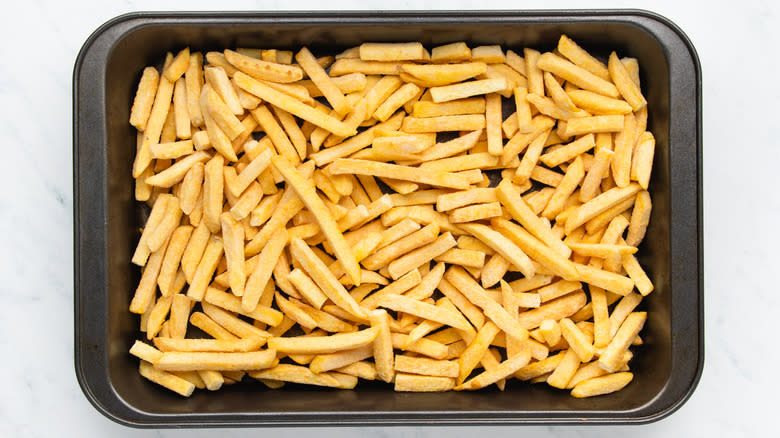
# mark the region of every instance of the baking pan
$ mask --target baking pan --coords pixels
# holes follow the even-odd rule
[[[587,11],[173,13],[135,13],[117,17],[96,30],[85,43],[75,63],[73,84],[75,372],[84,394],[99,411],[118,423],[139,427],[488,424],[645,423],[661,419],[678,408],[693,392],[703,367],[703,318],[701,172],[701,73],[697,55],[689,40],[675,24],[654,13],[632,10]],[[432,394],[394,393],[389,386],[362,382],[355,391],[321,390],[292,385],[273,391],[256,382],[229,386],[216,393],[200,391],[185,399],[142,379],[137,372],[138,360],[127,353],[137,335],[138,317],[126,310],[140,275],[130,261],[146,211],[134,200],[130,168],[135,152],[135,131],[128,123],[130,105],[143,66],[159,63],[164,53],[186,46],[202,51],[232,47],[271,47],[292,50],[306,44],[319,53],[333,53],[366,41],[421,41],[428,47],[463,40],[471,46],[496,43],[517,50],[527,46],[550,51],[564,32],[596,55],[605,57],[611,49],[640,60],[642,85],[649,104],[649,128],[655,135],[657,144],[651,189],[654,206],[648,237],[640,249],[640,259],[657,288],[641,305],[650,315],[642,335],[645,342],[631,363],[636,378],[623,391],[607,396],[579,400],[545,386],[511,382],[504,393],[494,390]]]

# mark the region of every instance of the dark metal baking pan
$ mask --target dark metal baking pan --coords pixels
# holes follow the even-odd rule
[[[75,372],[86,397],[101,413],[122,424],[140,427],[303,425],[647,423],[667,416],[685,402],[695,388],[703,366],[703,329],[701,139],[701,70],[695,50],[680,28],[657,14],[633,10],[588,11],[205,13],[135,13],[115,18],[93,32],[76,59],[73,81],[73,110],[75,286]],[[657,289],[643,304],[650,316],[642,335],[645,342],[631,363],[636,378],[627,388],[613,395],[575,400],[567,392],[520,382],[509,383],[507,390],[434,394],[393,393],[388,386],[361,383],[355,391],[315,390],[294,385],[274,392],[255,382],[229,386],[216,393],[200,391],[187,400],[143,380],[137,372],[138,361],[126,353],[137,334],[138,317],[126,311],[139,274],[129,261],[142,223],[142,208],[134,201],[130,167],[135,151],[135,132],[128,123],[130,103],[142,68],[159,62],[164,52],[188,46],[201,51],[231,47],[269,47],[294,49],[304,44],[330,54],[365,41],[422,41],[427,47],[457,41],[473,45],[498,44],[517,50],[526,46],[550,51],[563,32],[600,57],[612,51],[639,59],[643,89],[649,103],[649,126],[658,141],[651,188],[654,206],[648,237],[640,250],[641,260]]]

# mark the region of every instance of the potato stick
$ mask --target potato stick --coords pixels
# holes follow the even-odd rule
[[[205,56],[207,62],[211,65],[220,67],[224,69],[228,76],[233,77],[238,70],[232,63],[228,61],[223,53],[219,52],[211,51],[213,52],[207,52]]]
[[[164,78],[160,78],[154,100],[144,131],[144,135],[142,143],[135,158],[133,166],[133,177],[137,178],[151,163],[150,145],[159,143],[164,124],[171,105],[171,101],[173,94],[174,84]]]
[[[592,234],[604,228],[613,220],[618,216],[629,210],[634,204],[635,198],[631,197],[631,198],[626,199],[616,205],[601,213],[586,223],[585,227],[586,231]]]
[[[470,327],[465,319],[453,312],[440,307],[425,303],[402,295],[392,294],[387,294],[380,297],[377,303],[380,306],[396,311],[414,315],[424,319],[430,320],[461,329],[466,330]]]
[[[608,174],[610,162],[614,154],[610,149],[604,148],[597,148],[594,163],[588,171],[582,183],[579,193],[579,198],[581,202],[587,202],[594,198],[598,193],[600,182]]]
[[[621,390],[633,380],[633,374],[629,372],[620,372],[612,374],[591,378],[580,382],[571,390],[571,395],[576,398],[583,398],[607,394]]]
[[[192,232],[186,247],[181,257],[181,266],[188,283],[192,283],[193,277],[211,235],[204,221]]]
[[[130,354],[134,355],[144,361],[152,363],[156,362],[162,356],[162,352],[161,352],[154,347],[142,341],[136,340],[133,345],[129,350]]]
[[[457,244],[452,235],[448,232],[439,237],[431,243],[416,249],[394,260],[387,265],[389,273],[393,279],[397,279],[410,271],[442,254]]]
[[[438,143],[422,153],[419,157],[421,161],[430,161],[449,157],[455,155],[473,148],[483,131],[479,129],[468,134],[463,135],[447,142]]]
[[[407,83],[397,90],[391,95],[377,108],[373,114],[374,118],[383,122],[388,120],[393,113],[420,92],[420,88],[413,84]]]
[[[633,210],[632,211],[630,223],[626,239],[627,244],[635,247],[641,243],[645,235],[650,219],[652,207],[650,194],[646,191],[640,191],[637,195]]]
[[[300,262],[303,268],[330,299],[337,305],[343,309],[360,318],[366,318],[354,299],[350,296],[327,267],[301,239],[293,239],[290,243],[292,253],[294,258]]]
[[[246,285],[245,292],[242,299],[242,309],[249,312],[256,308],[261,295],[267,283],[270,279],[274,267],[281,254],[288,242],[288,236],[286,230],[281,229],[266,243],[262,250],[255,268],[247,280]]]
[[[598,116],[585,117],[570,119],[567,123],[564,133],[567,137],[576,136],[591,133],[619,132],[623,129],[624,119],[623,115],[596,115]]]
[[[549,302],[542,304],[539,308],[527,310],[519,314],[518,321],[525,329],[530,330],[539,326],[543,320],[547,319],[558,320],[572,315],[583,307],[586,302],[586,297],[584,292],[579,291],[574,293],[569,294]]]
[[[162,370],[175,371],[198,371],[202,370],[233,371],[259,370],[270,367],[276,357],[276,351],[269,349],[263,351],[226,353],[222,352],[164,352],[160,359],[155,363],[155,367]]]
[[[591,257],[605,258],[618,255],[620,256],[634,254],[638,248],[631,246],[600,243],[568,243],[569,247],[576,253]]]
[[[455,157],[444,158],[437,160],[424,162],[418,169],[424,170],[444,172],[458,172],[463,170],[480,169],[498,166],[498,157],[491,155],[486,152],[479,152],[466,155],[462,155]]]
[[[253,159],[238,175],[234,183],[228,187],[231,192],[234,196],[240,196],[252,182],[256,180],[260,175],[270,164],[270,159],[275,154],[270,150],[266,149]]]
[[[471,60],[471,51],[464,42],[457,42],[435,47],[431,51],[431,62],[436,63],[453,63]]]
[[[367,82],[366,75],[362,73],[353,73],[337,77],[331,77],[330,79],[338,88],[343,94],[347,94],[362,91],[367,88]],[[308,91],[311,97],[315,98],[323,96],[322,91],[310,80],[302,80],[295,83],[298,85],[304,86]]]
[[[467,235],[463,235],[458,238],[458,248],[463,249],[477,251],[485,253],[487,255],[492,255],[496,252],[487,245],[478,239],[472,236]]]
[[[481,327],[474,338],[458,359],[458,374],[457,379],[458,383],[462,383],[471,373],[480,361],[481,358],[486,354],[491,343],[500,330],[493,322],[488,321]]]
[[[393,344],[388,321],[388,313],[382,309],[377,309],[369,312],[369,318],[372,329],[377,331],[376,339],[373,343],[372,354],[373,355],[378,378],[388,383],[394,380],[394,370]]]
[[[504,90],[507,85],[506,79],[502,78],[496,78],[465,82],[449,85],[433,87],[430,89],[433,102],[440,103],[480,95],[482,95]]]
[[[639,85],[633,81],[631,75],[614,51],[609,56],[608,67],[610,76],[620,94],[631,106],[634,112],[643,108],[647,105],[647,101],[642,94]]]
[[[206,150],[212,147],[210,140],[208,136],[208,132],[205,130],[200,131],[192,133],[192,139],[195,150],[200,151]]]
[[[282,196],[278,194],[263,197],[257,207],[252,211],[250,224],[253,226],[262,226],[273,214]]]
[[[397,179],[414,182],[458,189],[465,189],[469,185],[462,176],[444,172],[421,169],[384,163],[372,162],[362,160],[344,159],[337,159],[329,168],[330,173],[335,174],[355,174],[376,176]]]
[[[618,187],[626,187],[630,181],[630,170],[632,159],[633,149],[636,138],[634,137],[636,124],[636,119],[633,114],[625,115],[624,129],[615,135],[614,144],[615,144],[614,155],[610,163],[614,180]]]
[[[223,244],[227,266],[230,287],[233,294],[239,297],[243,296],[245,283],[247,275],[246,274],[244,252],[244,228],[228,213],[223,213],[220,218],[222,228]]]
[[[422,133],[452,131],[471,131],[484,129],[486,125],[484,114],[467,114],[465,115],[452,115],[422,118],[414,117],[406,117],[403,122],[402,131],[410,133]]]
[[[570,349],[563,353],[563,358],[547,380],[547,382],[550,386],[561,389],[565,389],[568,383],[576,372],[580,364],[579,356],[575,353],[573,349]]]
[[[445,65],[426,65],[404,64],[400,67],[402,71],[409,74],[422,81],[434,86],[441,86],[461,82],[487,72],[487,65],[481,62],[473,62]]]
[[[279,124],[265,105],[261,105],[251,111],[252,115],[263,129],[271,140],[279,155],[283,156],[296,165],[301,162],[297,151],[290,141],[287,135]]]
[[[331,332],[335,333],[342,332],[350,332],[356,330],[352,325],[338,318],[342,318],[355,321],[362,324],[365,323],[365,319],[360,319],[333,305],[326,305],[322,308],[333,307],[339,310],[338,317],[334,316],[335,312],[331,308],[327,309],[331,312],[321,311],[291,298],[291,302],[308,314],[317,324],[319,328],[327,332]]]
[[[532,113],[530,105],[526,98],[528,91],[526,87],[517,87],[513,89],[515,105],[516,106],[515,119],[517,124],[514,130],[509,129],[513,135],[515,132],[526,133],[533,131],[532,117]],[[508,134],[506,127],[502,126],[503,131]],[[513,119],[511,115],[507,120]]]
[[[518,154],[524,150],[532,141],[552,128],[555,123],[553,119],[543,115],[539,115],[533,118],[532,123],[534,128],[532,132],[526,133],[517,132],[504,146],[504,150],[501,160],[501,165],[506,165],[516,158]]]
[[[320,112],[313,108],[250,77],[239,72],[235,77],[235,81],[241,88],[258,97],[300,118],[310,122],[327,130],[337,135],[346,136],[353,135],[354,131],[336,119]]]
[[[275,295],[275,300],[280,310],[288,317],[300,325],[302,328],[311,330],[317,327],[317,324],[315,320],[305,312],[294,304],[287,300],[280,294],[277,291]]]
[[[614,308],[609,318],[609,336],[610,340],[614,337],[621,325],[636,307],[641,303],[643,296],[632,292],[626,296],[622,297],[618,303]]]
[[[571,215],[568,218],[565,225],[566,233],[569,234],[576,228],[594,218],[600,214],[621,203],[634,197],[641,188],[638,184],[633,183],[625,187],[616,187],[606,191],[582,205]]]
[[[637,289],[641,294],[642,296],[646,296],[654,290],[654,287],[651,281],[640,265],[635,256],[631,255],[622,255],[622,265],[625,270],[634,283]]]
[[[475,281],[461,268],[454,266],[449,269],[445,275],[446,279],[462,293],[474,304],[483,309],[485,315],[489,318],[502,330],[519,341],[527,339],[528,335],[527,331],[518,324],[515,318],[511,316],[495,301],[490,298],[485,290]]]
[[[139,367],[139,373],[145,378],[177,393],[185,397],[189,397],[195,389],[195,385],[188,381],[171,373],[159,369],[155,367],[147,361],[141,360]]]
[[[224,69],[217,67],[208,67],[204,69],[205,79],[223,101],[226,106],[234,115],[243,115],[244,109],[239,100],[238,94],[237,94]]]
[[[215,327],[219,327],[241,338],[261,338],[265,339],[269,338],[271,334],[240,319],[226,311],[207,302],[203,302],[202,307],[205,314],[203,317],[198,316],[198,327],[208,327],[209,333],[220,339],[230,339],[225,336],[224,331],[220,331]],[[212,321],[207,320],[205,315]],[[196,324],[193,318],[193,324]],[[192,316],[195,317],[197,313]]]
[[[316,374],[306,367],[288,364],[279,364],[274,367],[261,371],[249,372],[250,376],[257,379],[270,379],[270,380],[312,385],[330,387],[339,387],[341,383],[329,373]]]
[[[404,351],[421,354],[435,359],[442,360],[448,355],[448,347],[445,345],[435,341],[430,340],[426,338],[422,338],[408,345]],[[406,345],[408,341],[408,335],[400,333],[391,333],[393,348],[402,349],[402,346]]]
[[[451,223],[457,223],[468,222],[496,217],[502,215],[501,205],[497,202],[481,204],[458,208],[449,213]]]
[[[510,267],[511,263],[499,254],[493,254],[487,262],[483,265],[480,279],[481,283],[484,288],[492,287],[498,283],[504,276]]]
[[[303,72],[300,67],[292,65],[287,65],[255,59],[230,50],[225,50],[224,55],[226,60],[241,72],[245,73],[256,79],[260,79],[280,83],[291,83],[303,79]],[[234,77],[238,75],[240,73],[235,73]]]
[[[210,145],[221,154],[230,161],[237,161],[237,157],[231,139],[239,136],[243,130],[243,125],[227,108],[216,94],[207,83],[201,90],[201,95],[199,100]],[[229,134],[224,130],[222,126],[229,127]]]
[[[203,55],[199,52],[195,52],[190,54],[188,67],[185,73],[185,85],[188,114],[193,126],[200,127],[203,123],[203,119],[198,101],[203,83],[203,71],[202,73]]]
[[[180,339],[161,337],[156,337],[154,340],[155,346],[164,352],[246,352],[257,351],[266,341],[260,338],[248,339],[225,340],[217,339]]]
[[[242,221],[250,226],[255,230],[254,233],[258,231],[249,223],[249,219],[248,217],[252,211],[259,203],[263,196],[263,190],[261,185],[255,181],[253,181],[240,197],[236,201],[230,209],[230,213],[234,219]],[[245,237],[249,240],[257,234],[250,235],[248,233]]]
[[[289,280],[307,301],[312,304],[315,308],[320,309],[327,299],[327,298],[319,287],[313,282],[309,276],[299,269],[294,269],[289,275]]]
[[[454,388],[455,384],[455,380],[447,377],[429,376],[422,376],[402,373],[398,372],[394,384],[394,391],[399,392],[441,392],[448,391]]]
[[[528,278],[524,278],[510,282],[509,284],[512,288],[515,293],[519,294],[533,290],[551,283],[553,277],[549,275],[538,275]]]
[[[653,164],[655,145],[655,140],[651,132],[645,132],[640,135],[632,155],[631,179],[636,180],[645,191],[649,184]]]
[[[551,319],[546,319],[540,324],[539,329],[544,340],[548,345],[553,346],[559,343],[561,339],[562,334],[560,325],[555,321]]]
[[[614,336],[609,344],[600,356],[598,363],[601,368],[608,372],[612,372],[616,371],[620,364],[623,355],[644,325],[647,317],[647,312],[633,312],[627,317]]]
[[[347,366],[354,363],[364,360],[373,356],[373,346],[369,345],[355,349],[343,351],[335,353],[320,355],[316,356],[311,362],[309,367],[312,372],[318,374]]]
[[[541,302],[547,302],[567,294],[581,289],[581,283],[577,281],[560,280],[549,285],[540,288],[535,292],[539,295]]]
[[[555,150],[542,155],[539,160],[549,167],[555,167],[563,163],[571,160],[589,150],[595,146],[595,138],[593,134],[588,134]]]
[[[302,175],[295,170],[287,161],[280,157],[275,157],[271,160],[274,166],[284,177],[287,182],[298,195],[307,207],[314,215],[322,231],[348,275],[355,285],[359,285],[360,281],[359,267],[355,258],[345,241],[341,232],[329,212],[315,192],[313,187],[303,179]]]
[[[567,93],[571,100],[579,107],[592,114],[605,116],[612,115],[624,115],[630,113],[632,109],[631,105],[624,101],[619,99],[613,99],[600,94],[585,90],[574,90]]]
[[[411,60],[416,61],[425,59],[425,50],[420,42],[410,42],[408,43],[363,43],[359,48],[359,56],[361,60],[374,61],[398,61]]]
[[[131,110],[130,120],[130,124],[136,127],[138,130],[143,132],[146,128],[147,122],[149,118],[158,88],[159,81],[160,77],[157,71],[154,67],[146,67],[143,71],[141,78],[138,85]]]
[[[575,351],[581,362],[586,363],[592,359],[595,353],[595,351],[591,341],[583,333],[578,326],[574,324],[569,318],[563,318],[560,322],[560,327],[562,336],[567,342],[571,350]]]
[[[578,109],[565,92],[556,78],[548,72],[544,72],[543,78],[548,95],[552,98],[553,102],[560,108],[565,111],[576,113]]]
[[[447,377],[458,377],[458,365],[456,362],[443,360],[435,360],[418,357],[411,357],[403,355],[395,355],[395,370],[399,372],[421,375]]]
[[[595,92],[605,96],[615,98],[619,97],[618,89],[610,82],[597,76],[583,68],[572,63],[552,53],[546,53],[540,56],[537,64],[540,69],[547,71],[583,89]]]
[[[456,248],[452,248],[434,259],[437,262],[460,265],[460,266],[481,269],[485,264],[485,254],[481,252],[469,250],[465,250]]]
[[[619,295],[625,295],[631,292],[634,286],[633,282],[630,278],[621,276],[610,272],[579,264],[575,264],[577,269],[580,274],[580,280],[591,285],[599,287]]]
[[[338,114],[342,116],[346,115],[352,108],[347,102],[338,86],[334,83],[307,48],[303,47],[296,55],[295,57],[301,67],[314,83]]]
[[[555,219],[557,215],[563,211],[567,201],[572,195],[581,182],[585,175],[584,165],[579,155],[568,168],[564,177],[558,185],[550,200],[541,215],[550,220]]]
[[[223,252],[223,240],[216,236],[212,236],[209,240],[202,257],[195,272],[194,272],[192,281],[188,290],[187,296],[196,301],[201,301],[206,291],[208,284],[211,279]]]
[[[296,354],[323,354],[358,348],[371,344],[377,336],[379,329],[375,327],[360,331],[319,337],[276,337],[268,340],[269,349],[274,349],[281,353]]]
[[[267,306],[259,305],[251,311],[245,311],[241,306],[241,299],[233,295],[212,287],[208,287],[203,299],[208,303],[233,312],[236,312],[272,326],[276,326],[280,324],[284,315],[280,312]]]
[[[169,320],[169,333],[171,338],[182,339],[185,337],[187,329],[187,324],[192,302],[189,298],[176,292],[172,299]]]
[[[376,380],[377,376],[377,372],[373,363],[363,361],[359,361],[336,369],[334,371],[344,374],[350,375],[367,380]]]
[[[457,289],[445,279],[442,279],[439,284],[438,288],[468,319],[472,324],[472,325],[478,329],[484,325],[484,316],[481,310],[470,301]]]
[[[203,190],[204,204],[204,220],[207,226],[212,233],[216,233],[220,230],[221,226],[219,217],[222,211],[223,201],[223,189],[224,185],[223,174],[223,168],[224,162],[222,155],[216,154],[205,166]]]
[[[168,243],[157,280],[162,295],[166,296],[171,294],[171,287],[175,278],[181,259],[183,253],[186,247],[193,230],[192,226],[178,226],[171,235],[169,243]]]
[[[410,115],[420,118],[441,116],[467,114],[481,114],[485,112],[486,108],[486,100],[482,97],[473,97],[463,99],[455,100],[442,103],[437,103],[430,101],[422,101],[416,102]]]
[[[153,305],[148,317],[146,328],[147,334],[147,339],[151,340],[153,338],[159,333],[161,333],[162,327],[167,317],[172,301],[171,295],[166,297],[162,297]]]
[[[379,304],[379,300],[384,296],[390,294],[401,294],[420,284],[422,279],[419,270],[415,269],[369,296],[361,300],[361,307],[372,309],[376,308]]]
[[[544,85],[542,73],[537,66],[537,64],[540,54],[538,51],[527,48],[524,51],[524,64],[525,70],[520,72],[526,76],[528,83],[527,89],[529,93],[540,94],[544,95]],[[516,55],[511,58],[516,59]]]
[[[500,363],[498,366],[491,370],[487,370],[475,377],[461,384],[459,389],[471,390],[483,388],[508,377],[516,373],[528,365],[531,358],[530,349],[524,348],[521,352],[509,358],[505,361]]]
[[[473,235],[489,246],[515,266],[527,277],[533,277],[535,271],[528,256],[514,243],[501,234],[484,225],[473,223],[471,224],[464,224],[460,225],[465,231]]]

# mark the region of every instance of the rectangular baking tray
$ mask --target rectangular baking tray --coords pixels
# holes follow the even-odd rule
[[[82,47],[74,67],[73,98],[75,369],[82,391],[99,412],[120,424],[137,427],[492,424],[611,424],[652,422],[668,415],[684,404],[696,386],[703,366],[703,330],[701,128],[701,69],[694,47],[680,29],[669,20],[651,12],[632,10],[574,10],[566,11],[415,12],[134,13],[114,18],[95,31]],[[634,381],[621,392],[591,399],[574,399],[565,391],[511,381],[504,392],[493,390],[431,394],[394,393],[389,386],[362,381],[355,390],[329,390],[290,385],[275,392],[256,382],[228,386],[218,392],[198,391],[190,398],[182,398],[139,377],[138,360],[127,353],[137,335],[138,317],[126,310],[140,274],[130,261],[147,210],[134,200],[130,168],[135,152],[135,131],[127,122],[137,81],[144,66],[158,64],[165,53],[187,46],[202,51],[239,47],[294,49],[307,44],[316,53],[334,53],[367,41],[422,41],[426,47],[465,40],[470,46],[496,44],[518,51],[524,47],[551,50],[563,32],[604,60],[611,50],[639,59],[642,87],[648,101],[649,127],[657,141],[651,187],[653,210],[648,236],[640,249],[640,259],[657,288],[641,305],[650,315],[642,335],[644,340],[631,363]]]

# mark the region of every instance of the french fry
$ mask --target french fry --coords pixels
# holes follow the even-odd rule
[[[596,115],[624,115],[632,112],[632,106],[623,100],[610,98],[594,92],[585,90],[573,90],[566,93],[574,104],[584,110]]]
[[[464,81],[485,73],[487,70],[487,65],[482,62],[473,62],[469,63],[464,63],[444,65],[427,65],[405,64],[401,65],[401,70],[413,76],[422,81],[426,82],[432,86],[442,86],[456,83]]]
[[[516,113],[517,127],[516,132],[527,133],[533,131],[532,117],[532,113],[530,105],[526,98],[528,94],[528,91],[526,87],[517,87],[513,89],[516,108]]]
[[[500,363],[498,366],[491,370],[487,370],[475,377],[461,384],[459,388],[463,390],[473,390],[482,388],[506,378],[514,374],[524,367],[527,366],[531,358],[530,349],[524,348],[521,352],[509,358],[505,361]]]
[[[395,355],[395,371],[402,373],[407,373],[419,375],[446,377],[454,378],[458,376],[458,363],[444,360],[435,360],[418,357],[411,357],[403,355]]]
[[[623,323],[609,344],[601,355],[598,362],[600,367],[608,372],[612,372],[616,371],[624,353],[642,328],[646,320],[647,316],[646,312],[634,312],[629,315]]]
[[[504,146],[503,154],[501,157],[501,165],[507,165],[535,139],[552,128],[555,123],[553,119],[543,115],[538,115],[532,119],[533,130],[527,133],[517,132]]]
[[[452,247],[456,246],[456,242],[451,233],[448,232],[443,234],[431,243],[416,249],[399,258],[395,259],[387,265],[389,273],[393,279],[397,279],[410,271],[442,254]]]
[[[151,109],[143,131],[144,133],[142,144],[138,151],[133,164],[133,177],[136,178],[151,164],[151,156],[149,148],[152,144],[159,143],[164,123],[170,108],[174,89],[174,84],[165,78],[160,78],[158,82],[157,89]],[[143,117],[139,115],[138,124]]]
[[[546,303],[535,309],[530,309],[520,313],[518,317],[518,323],[527,330],[535,329],[546,319],[558,320],[572,315],[582,308],[586,302],[586,296],[582,291],[572,293]]]
[[[155,364],[156,368],[167,371],[179,371],[222,370],[229,371],[258,370],[270,367],[276,357],[276,351],[268,349],[263,351],[230,353],[216,352],[164,352],[160,358]]]
[[[425,50],[420,42],[410,42],[408,43],[363,43],[359,48],[359,56],[361,60],[376,61],[403,61],[407,60],[416,61],[425,59]]]
[[[550,386],[561,389],[565,389],[569,382],[576,372],[581,362],[579,357],[573,349],[570,349],[563,353],[563,358],[547,380],[547,382]]]
[[[294,269],[289,275],[289,280],[307,301],[315,307],[315,308],[320,309],[327,299],[327,298],[320,288],[313,282],[309,276],[299,269]]]
[[[629,72],[614,51],[609,56],[608,68],[610,76],[620,94],[631,106],[634,112],[643,108],[647,105],[647,101],[642,94],[639,85],[634,82]]]
[[[504,90],[507,86],[506,79],[501,78],[495,79],[488,79],[457,83],[458,84],[434,87],[430,89],[433,102],[439,103],[481,95],[492,93]]]
[[[384,163],[364,161],[365,160],[341,159],[337,159],[329,168],[330,174],[353,174],[374,176],[397,179],[442,187],[446,187],[458,189],[466,189],[469,185],[462,176],[444,172],[426,170]]]
[[[633,378],[633,374],[629,372],[618,372],[620,373],[611,374],[604,376],[596,377],[582,381],[575,386],[571,392],[572,397],[583,398],[607,394],[623,389]]]
[[[386,382],[392,382],[395,376],[394,368],[393,345],[392,338],[388,322],[388,314],[382,309],[378,309],[370,312],[369,317],[370,322],[373,329],[377,330],[376,339],[373,344],[373,355],[378,378]]]
[[[604,192],[577,208],[575,212],[567,218],[565,226],[566,233],[569,234],[576,228],[615,206],[633,197],[642,188],[637,184],[633,183],[625,187],[616,187]]]
[[[392,294],[386,294],[379,299],[377,305],[396,311],[414,315],[421,318],[437,322],[460,329],[467,330],[469,326],[465,319],[455,313],[442,308],[413,299],[402,295]]]
[[[524,53],[525,75],[528,81],[528,93],[533,94],[544,95],[544,88],[543,75],[537,64],[540,56],[540,52],[529,48],[525,48]]]
[[[279,325],[282,321],[283,317],[282,313],[274,309],[270,308],[270,303],[267,305],[260,304],[251,311],[247,311],[242,308],[240,298],[212,287],[208,287],[203,299],[206,302],[224,309],[244,315],[261,322],[275,326]],[[265,337],[268,337],[266,333]]]
[[[353,349],[362,347],[371,344],[377,336],[379,329],[375,327],[355,332],[318,337],[276,337],[268,340],[268,348],[282,353],[295,354],[324,354]]]
[[[431,50],[431,61],[434,63],[453,63],[471,60],[471,51],[468,47],[465,42],[458,42],[435,47]]]
[[[592,344],[578,327],[569,318],[563,318],[560,323],[561,334],[568,344],[570,349],[574,351],[579,358],[581,362],[586,363],[592,359],[595,353],[595,350]]]
[[[616,87],[611,83],[606,80],[595,75],[587,70],[568,61],[552,53],[545,53],[539,57],[537,64],[540,69],[551,73],[583,89],[595,92],[605,96],[615,98],[619,97],[619,93]]]
[[[650,194],[646,191],[640,191],[637,195],[632,212],[626,240],[627,244],[635,247],[641,243],[645,235],[650,218],[652,207]]]
[[[154,340],[155,345],[162,352],[249,352],[258,350],[265,343],[265,339],[257,338],[229,340],[213,339],[181,339],[161,337],[156,337]]]
[[[395,379],[394,390],[402,392],[441,392],[450,390],[455,387],[455,383],[454,379],[446,377],[430,376],[422,376],[402,373],[398,372]]]
[[[527,277],[533,277],[535,271],[528,256],[518,247],[503,235],[482,224],[471,223],[460,225],[463,229],[476,237],[486,244],[515,266]]]
[[[162,296],[170,295],[172,285],[183,254],[193,230],[192,226],[179,226],[171,235],[169,243],[168,243],[157,280]]]
[[[139,373],[145,378],[177,393],[185,397],[189,397],[195,389],[195,385],[188,381],[171,373],[166,372],[155,367],[150,363],[142,359],[139,366]]]
[[[316,356],[309,365],[310,370],[317,374],[345,367],[373,356],[373,346],[368,345],[356,349],[343,351],[335,353],[320,355]]]
[[[484,115],[480,114],[466,114],[464,115],[452,115],[421,118],[415,117],[407,117],[403,120],[402,131],[410,133],[425,133],[466,130],[464,131],[471,131],[484,129],[486,125]]]
[[[445,273],[445,278],[474,304],[482,309],[487,317],[491,319],[498,327],[509,335],[520,341],[527,339],[528,335],[527,331],[495,301],[490,298],[482,287],[475,281],[461,268],[453,266]]]
[[[636,117],[632,114],[625,115],[624,129],[617,133],[614,140],[615,145],[614,154],[610,163],[613,177],[615,182],[618,187],[626,187],[630,181],[630,172],[634,143],[636,139],[634,136],[636,125]]]
[[[138,85],[131,110],[130,120],[130,124],[134,126],[140,131],[144,131],[151,112],[160,79],[159,74],[154,67],[146,67],[143,71],[141,78]]]
[[[633,255],[622,255],[622,265],[635,285],[638,291],[645,297],[655,289],[651,281],[637,260]]]
[[[632,156],[631,179],[636,180],[645,191],[648,188],[653,164],[655,145],[655,139],[651,132],[643,132],[640,136],[634,149]]]
[[[280,364],[268,369],[259,371],[254,371],[249,373],[250,377],[257,379],[266,379],[274,381],[280,381],[329,387],[339,387],[341,383],[328,373],[316,374],[306,367],[288,364]]]
[[[643,296],[632,292],[620,298],[618,304],[614,307],[612,312],[609,317],[609,335],[610,339],[614,338],[621,325],[637,306],[641,303]]]
[[[223,213],[220,217],[222,228],[223,244],[229,277],[230,288],[234,295],[239,296],[243,296],[246,277],[244,250],[244,230],[229,213]]]

